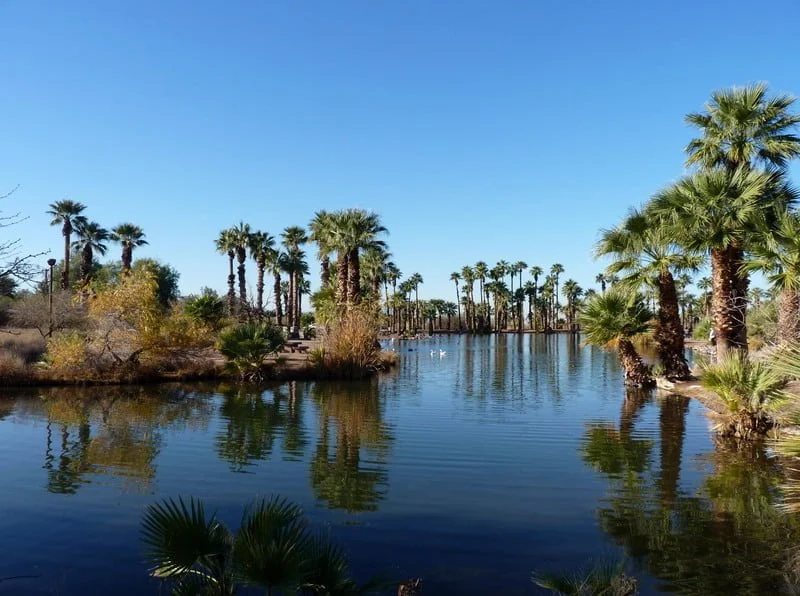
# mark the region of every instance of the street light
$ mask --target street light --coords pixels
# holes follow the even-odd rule
[[[50,258],[47,262],[50,268],[49,283],[48,295],[49,301],[49,328],[48,337],[52,336],[53,328],[53,270],[56,263],[56,259]]]

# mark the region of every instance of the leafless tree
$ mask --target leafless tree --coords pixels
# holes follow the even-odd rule
[[[8,229],[27,219],[19,212],[7,214],[0,210],[0,278],[9,277],[21,282],[32,282],[40,274],[40,269],[35,266],[34,260],[46,252],[28,253],[22,249],[21,238],[8,238]],[[0,201],[7,199],[19,188],[16,187],[9,192],[0,196]]]

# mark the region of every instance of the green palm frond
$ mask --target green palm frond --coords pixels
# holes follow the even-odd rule
[[[624,338],[630,338],[647,331],[654,314],[647,308],[643,297],[639,293],[630,292],[619,286],[615,286],[604,294],[596,294],[585,302],[579,314],[579,321],[586,335],[587,343],[598,345],[606,345]]]
[[[715,392],[725,403],[732,413],[746,412],[752,415],[773,412],[786,400],[782,390],[785,385],[785,379],[775,368],[762,361],[754,362],[745,353],[735,350],[717,364],[701,363],[703,374],[701,378],[702,386]]]

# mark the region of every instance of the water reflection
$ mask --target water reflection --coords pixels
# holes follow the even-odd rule
[[[162,433],[165,428],[181,428],[187,425],[197,428],[206,426],[212,412],[208,402],[201,398],[187,399],[181,389],[162,389],[156,393],[151,388],[117,388],[111,389],[95,389],[55,388],[38,392],[38,398],[16,402],[15,414],[23,418],[43,418],[45,422],[45,450],[43,467],[46,471],[46,490],[58,494],[74,494],[83,486],[102,478],[118,481],[124,489],[139,492],[150,492],[156,475],[155,460],[162,445]]]
[[[326,503],[329,508],[343,509],[349,512],[375,511],[388,492],[388,459],[392,437],[388,426],[383,419],[383,406],[376,379],[357,383],[316,383],[311,390],[312,397],[319,409],[319,437],[310,468],[310,481],[316,498]]]
[[[271,457],[277,436],[281,438],[281,447],[285,458],[295,460],[303,458],[308,441],[302,422],[302,390],[295,381],[285,385],[279,385],[266,389],[238,385],[224,386],[217,389],[222,398],[219,414],[225,421],[225,426],[217,435],[215,443],[218,456],[229,463],[232,470],[238,472],[246,472],[248,467]]]
[[[624,403],[618,428],[612,423],[592,423],[586,429],[581,450],[584,461],[608,479],[609,490],[598,511],[601,527],[639,565],[660,582],[659,589],[672,593],[697,595],[720,594],[760,594],[779,593],[786,589],[784,574],[790,551],[800,537],[800,525],[796,518],[782,514],[775,507],[781,473],[775,461],[765,455],[763,446],[718,443],[716,450],[701,457],[695,464],[710,470],[696,494],[679,491],[679,482],[688,401],[674,396],[659,398],[659,460],[655,461],[652,441],[637,437],[635,418],[649,398],[629,396]]]

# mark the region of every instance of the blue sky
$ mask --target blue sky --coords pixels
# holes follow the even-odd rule
[[[130,220],[144,227],[151,245],[136,254],[160,258],[180,270],[182,291],[225,286],[226,260],[212,248],[218,231],[241,220],[276,235],[287,225],[307,223],[315,210],[356,206],[378,211],[391,232],[387,240],[402,272],[423,274],[422,297],[451,296],[450,272],[477,261],[521,260],[547,268],[556,261],[587,288],[602,266],[590,258],[598,228],[614,225],[626,211],[684,172],[682,149],[692,134],[682,121],[684,113],[701,109],[713,89],[763,80],[775,91],[800,93],[800,35],[795,34],[800,12],[798,0],[774,0],[753,19],[753,4],[742,0],[565,2],[437,0],[311,2],[298,0],[222,2],[141,0],[108,2],[7,0],[0,4],[0,188],[21,187],[1,209],[23,211],[30,218],[15,230],[30,250],[60,250],[61,238],[44,213],[49,203],[68,197],[88,204],[87,214],[107,227]]]

